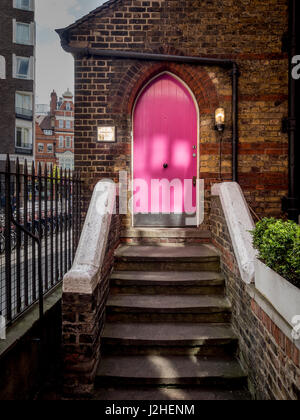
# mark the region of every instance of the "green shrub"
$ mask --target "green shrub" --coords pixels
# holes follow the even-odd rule
[[[258,222],[255,229],[252,233],[253,237],[253,247],[259,251],[258,257],[268,266],[296,286],[300,287],[300,226],[291,221],[284,221],[279,219],[269,218],[265,218]]]

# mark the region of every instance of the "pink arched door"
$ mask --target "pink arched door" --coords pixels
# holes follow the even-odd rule
[[[134,135],[133,154],[133,169],[134,191],[133,205],[135,226],[146,226],[169,227],[186,226],[186,217],[196,214],[196,188],[198,152],[198,115],[194,100],[188,89],[179,80],[168,73],[164,73],[156,78],[147,85],[140,95],[136,103],[133,117]]]

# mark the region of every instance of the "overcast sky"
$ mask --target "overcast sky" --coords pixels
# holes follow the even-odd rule
[[[64,52],[60,45],[60,41],[55,29],[66,27],[73,22],[106,2],[106,0],[36,0],[37,45],[37,98],[36,102],[39,104],[48,104],[51,92],[54,88],[59,96],[69,88],[73,93],[74,89],[73,60],[71,55]]]

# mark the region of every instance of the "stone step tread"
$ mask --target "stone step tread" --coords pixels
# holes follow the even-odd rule
[[[231,305],[229,301],[226,297],[217,295],[169,295],[149,295],[123,294],[117,294],[115,295],[110,295],[107,304],[107,308],[113,308],[126,309],[127,311],[134,310],[146,310],[152,312],[162,313],[174,310],[177,312],[191,312],[206,311],[210,312],[219,311],[231,311]]]
[[[142,344],[150,345],[187,344],[192,345],[221,344],[225,342],[238,341],[232,329],[230,324],[226,324],[174,323],[163,323],[159,324],[155,323],[107,323],[104,330],[102,339],[106,340],[119,341],[126,344],[144,345]]]
[[[183,261],[214,260],[219,259],[219,254],[216,249],[211,245],[204,244],[195,246],[191,245],[179,246],[166,246],[162,247],[158,246],[130,245],[121,245],[116,251],[114,256],[118,259],[136,261],[142,260],[145,261]]]
[[[124,229],[121,234],[121,237],[126,238],[142,239],[145,238],[154,238],[154,239],[158,238],[162,239],[169,238],[178,238],[185,239],[194,238],[198,239],[199,238],[210,239],[212,235],[209,230],[202,230],[198,228],[174,228],[170,229],[166,228],[131,228],[129,229]]]
[[[180,401],[184,403],[186,401],[217,401],[215,400],[224,401],[248,401],[252,400],[250,393],[245,390],[230,390],[218,389],[217,387],[209,388],[183,388],[163,387],[145,388],[139,387],[113,388],[97,388],[92,399],[100,401]]]
[[[185,286],[224,285],[224,278],[219,272],[183,272],[173,271],[163,272],[159,271],[155,272],[131,271],[116,271],[112,273],[111,279],[116,283],[131,285],[146,285],[153,286],[157,285],[166,286],[168,285],[173,286]]]
[[[216,378],[223,379],[241,379],[246,377],[246,376],[236,359],[217,358],[199,358],[195,356],[104,356],[100,364],[97,374],[98,377],[106,378],[113,377],[122,379],[122,378],[159,380],[194,379]]]

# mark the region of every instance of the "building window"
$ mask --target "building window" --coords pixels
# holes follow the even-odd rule
[[[66,128],[69,129],[71,128],[71,121],[67,120],[66,123]]]
[[[34,58],[32,57],[18,57],[14,55],[13,56],[13,78],[33,80]]]
[[[53,132],[52,130],[45,130],[43,131],[46,136],[52,136]]]
[[[33,11],[34,9],[34,0],[14,0],[14,7],[20,9],[24,10]]]
[[[64,148],[64,138],[65,137],[61,136],[59,138],[59,148]]]
[[[64,169],[68,170],[72,170],[73,168],[73,159],[71,158],[65,158],[64,161],[63,165]]]
[[[18,44],[30,45],[34,45],[34,24],[30,24],[18,22],[17,23],[15,19],[14,21],[13,30],[13,42],[17,43]]]
[[[47,153],[53,153],[53,144],[47,144]]]
[[[67,102],[66,106],[66,110],[69,111],[71,110],[71,103],[69,102]]]
[[[71,148],[71,137],[66,137],[66,148]]]
[[[6,62],[5,57],[1,56],[0,57],[0,79],[6,79]]]
[[[33,113],[32,94],[30,93],[17,92],[16,95],[16,114],[27,117],[32,117]]]
[[[38,151],[39,153],[43,153],[44,151],[44,144],[39,143],[38,146]]]
[[[16,126],[16,147],[18,148],[32,150],[32,128],[33,127],[24,125],[17,121]]]
[[[60,129],[64,128],[64,121],[63,120],[59,120],[59,128],[62,128]]]

